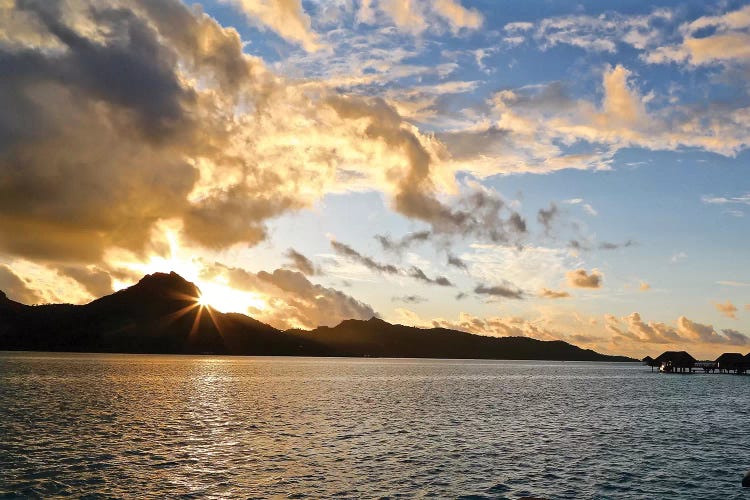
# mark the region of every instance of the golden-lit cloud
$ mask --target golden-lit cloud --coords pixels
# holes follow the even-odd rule
[[[721,63],[726,64],[750,62],[750,6],[745,6],[739,9],[718,16],[704,16],[681,26],[680,30],[683,37],[680,43],[676,44],[657,47],[645,55],[644,59],[651,63],[667,63],[671,62],[684,63],[693,66]],[[710,30],[710,34],[701,36],[700,31]]]
[[[263,297],[267,306],[261,309],[250,307],[246,310],[253,317],[280,329],[297,328],[311,329],[320,326],[334,326],[345,319],[368,319],[378,314],[370,306],[338,290],[312,283],[300,272],[284,269],[277,269],[272,272],[261,271],[254,273],[241,269],[217,263],[202,267],[201,278],[212,281],[223,280],[233,289],[257,294]]]
[[[14,273],[12,269],[6,265],[0,265],[0,292],[3,292],[12,300],[26,304],[33,304],[40,303],[42,299],[40,295],[31,287],[29,283]]]
[[[733,329],[725,329],[718,331],[711,325],[700,323],[681,316],[677,319],[675,326],[660,322],[642,320],[639,313],[635,312],[622,318],[618,318],[612,315],[606,315],[606,328],[613,336],[613,340],[616,344],[629,343],[643,343],[668,345],[680,348],[690,345],[711,349],[716,345],[726,345],[743,346],[750,345],[750,337]]]
[[[717,311],[722,314],[722,315],[732,319],[737,319],[737,313],[738,309],[729,299],[724,303],[715,303],[714,305]]]
[[[269,28],[288,41],[299,44],[308,52],[313,52],[323,47],[319,40],[319,36],[312,30],[310,16],[305,12],[300,0],[221,0],[227,3],[233,4],[245,13],[249,21]]]
[[[396,310],[397,318],[405,323],[425,328],[448,328],[480,335],[504,337],[509,336],[517,336],[534,338],[540,340],[560,340],[564,335],[538,325],[534,322],[520,317],[501,317],[497,316],[482,318],[461,311],[457,320],[451,320],[442,318],[430,319],[423,319],[416,313],[407,309],[401,308]]]
[[[750,145],[750,107],[737,107],[728,112],[721,102],[699,105],[655,105],[651,97],[642,95],[631,71],[622,65],[605,68],[602,74],[601,87],[603,96],[600,102],[570,97],[568,87],[561,82],[502,90],[493,95],[491,112],[467,122],[465,127],[438,134],[451,156],[448,161],[454,170],[466,170],[483,177],[499,173],[520,172],[548,172],[571,168],[600,170],[609,169],[614,153],[626,147],[673,151],[688,147],[732,156]],[[577,152],[569,153],[565,145],[580,144]]]
[[[575,288],[588,288],[597,289],[602,287],[603,274],[597,269],[592,269],[590,273],[584,269],[580,268],[566,272],[566,275],[568,285]]]
[[[482,26],[483,17],[477,10],[465,8],[459,0],[437,0],[430,2],[424,2],[417,0],[362,0],[357,15],[357,20],[362,23],[375,24],[378,20],[378,14],[383,14],[395,24],[402,31],[417,35],[429,29],[439,28],[441,22],[447,23],[452,33],[457,34],[463,29],[475,30]]]
[[[222,26],[198,9],[190,9],[175,0],[156,5],[150,2],[123,2],[116,7],[100,3],[32,4],[2,14],[7,17],[19,12],[26,31],[40,34],[1,48],[9,76],[0,82],[0,98],[8,103],[0,120],[0,129],[8,131],[0,159],[0,230],[18,236],[0,241],[2,252],[49,261],[100,263],[110,247],[146,253],[151,230],[158,221],[179,220],[186,240],[214,250],[240,243],[255,244],[266,238],[266,221],[311,205],[326,193],[378,189],[390,195],[396,212],[431,224],[437,233],[481,235],[494,240],[526,229],[519,215],[508,209],[506,221],[498,213],[508,207],[478,187],[448,206],[438,195],[457,192],[453,172],[440,166],[446,151],[440,142],[408,123],[383,99],[342,95],[327,87],[303,88],[272,73],[260,59],[244,54],[238,32]],[[37,39],[52,40],[61,50],[36,51]],[[264,8],[296,11],[295,4],[266,4]],[[117,68],[122,77],[111,81],[109,68]],[[101,30],[89,30],[95,15]]]
[[[537,295],[542,298],[556,299],[567,298],[571,297],[570,293],[563,290],[561,291],[553,290],[546,288],[542,288]]]

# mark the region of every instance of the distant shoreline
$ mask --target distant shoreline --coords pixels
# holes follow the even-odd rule
[[[301,358],[324,359],[372,359],[395,360],[420,360],[459,361],[537,361],[567,363],[618,363],[629,364],[640,363],[638,359],[629,360],[575,360],[532,358],[467,358],[445,357],[415,357],[381,356],[314,355],[282,354],[273,355],[253,354],[207,353],[176,353],[101,351],[59,351],[37,350],[16,350],[0,349],[0,355],[21,353],[36,354],[66,354],[89,355],[118,355],[173,356],[196,357],[227,357],[250,358],[254,357],[265,358]]]

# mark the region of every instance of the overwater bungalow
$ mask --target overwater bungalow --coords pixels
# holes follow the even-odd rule
[[[720,373],[742,373],[744,369],[745,356],[740,353],[724,353],[716,359],[715,363]]]
[[[691,373],[696,361],[690,354],[685,351],[666,351],[652,361],[659,366],[659,371],[666,373]]]
[[[750,352],[743,357],[743,361],[741,369],[741,373],[747,373],[750,369]]]
[[[646,366],[650,366],[652,368],[652,372],[655,366],[659,366],[655,362],[653,358],[649,356],[647,356],[642,359],[642,363]]]

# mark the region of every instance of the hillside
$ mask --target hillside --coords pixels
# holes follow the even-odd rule
[[[84,305],[60,304],[29,306],[12,301],[0,291],[0,350],[147,353],[264,355],[409,357],[452,358],[576,360],[601,361],[633,361],[629,358],[604,355],[560,341],[543,341],[522,337],[487,337],[442,328],[426,329],[391,324],[376,318],[368,320],[346,320],[335,327],[320,327],[310,331],[297,330],[281,331],[242,314],[224,314],[197,303],[200,292],[196,286],[176,274],[155,273],[146,276],[133,286]]]

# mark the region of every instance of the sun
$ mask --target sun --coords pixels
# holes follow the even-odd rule
[[[197,298],[197,302],[199,306],[204,307],[211,307],[211,304],[210,304],[207,296],[203,295],[202,295]]]
[[[197,301],[199,305],[204,307],[208,306],[217,311],[224,313],[232,312],[247,313],[248,309],[263,310],[268,306],[262,297],[255,293],[239,290],[227,285],[211,281],[195,280],[201,292],[201,294]]]
[[[181,244],[178,229],[166,227],[162,230],[162,236],[168,245],[169,250],[167,256],[153,255],[146,261],[124,259],[119,264],[142,274],[151,274],[155,272],[169,272],[174,271],[185,279],[194,283],[200,289],[200,296],[194,299],[196,306],[209,307],[213,310],[222,313],[240,313],[244,314],[261,312],[268,308],[267,297],[263,294],[255,291],[243,290],[232,287],[228,280],[219,276],[212,279],[205,279],[203,275],[204,267],[200,259],[195,259],[193,251],[186,250]],[[121,288],[128,286],[126,282]]]

